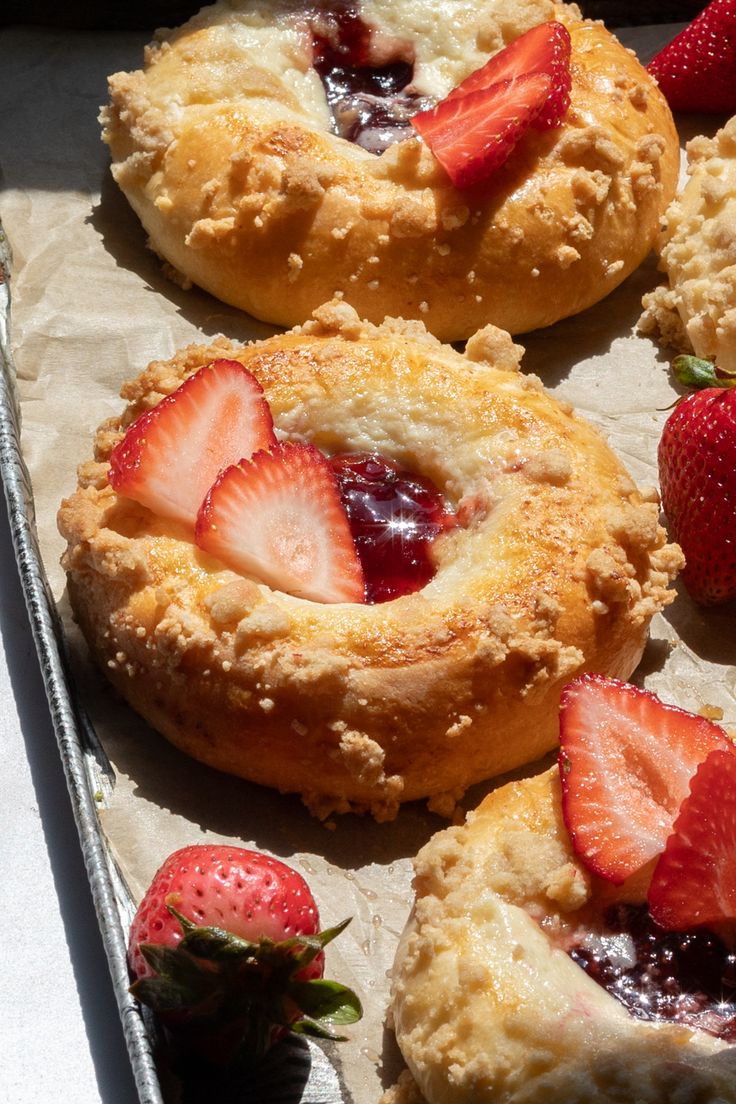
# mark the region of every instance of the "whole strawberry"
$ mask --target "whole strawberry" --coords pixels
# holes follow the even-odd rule
[[[733,390],[710,387],[691,394],[680,401],[665,424],[658,451],[659,471],[663,508],[668,520],[671,537],[681,545],[686,561],[682,578],[693,599],[702,604],[716,604],[736,597],[736,394]]]
[[[210,1061],[225,1064],[256,1059],[288,1031],[337,1039],[320,1023],[343,1024],[354,1022],[362,1016],[359,999],[346,987],[323,979],[324,946],[339,934],[349,921],[320,933],[317,907],[305,880],[286,864],[260,853],[227,846],[194,845],[170,854],[155,876],[138,909],[131,926],[128,955],[133,981],[130,992],[152,1009],[173,1033]]]
[[[736,111],[736,0],[713,0],[709,5],[670,43],[652,59],[647,68],[656,79],[671,108],[678,111],[683,111],[732,114]]]

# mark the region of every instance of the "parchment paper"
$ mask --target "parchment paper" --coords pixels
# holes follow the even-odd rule
[[[138,898],[163,858],[176,847],[202,840],[229,840],[267,850],[299,866],[312,885],[326,925],[352,914],[353,925],[328,952],[329,974],[357,988],[366,1006],[365,1020],[350,1031],[352,1041],[329,1051],[355,1104],[374,1104],[401,1064],[390,1032],[384,1029],[389,966],[411,902],[411,856],[443,823],[416,805],[405,809],[393,824],[377,825],[367,819],[344,817],[332,832],[309,817],[300,802],[217,773],[187,759],[154,734],[119,701],[89,662],[66,605],[55,516],[60,499],[75,486],[75,466],[90,455],[93,431],[103,419],[120,410],[119,386],[154,358],[169,356],[181,345],[222,332],[238,342],[273,331],[196,290],[184,292],[164,278],[157,260],[145,247],[143,231],[110,178],[95,116],[106,97],[106,76],[113,71],[139,67],[146,35],[94,34],[14,29],[1,33],[3,73],[0,91],[0,153],[4,187],[0,213],[14,252],[14,339],[22,402],[24,452],[31,471],[43,557],[69,635],[78,683],[118,779],[102,816],[104,830],[134,897]],[[525,370],[537,372],[554,393],[569,400],[604,430],[638,482],[656,483],[655,452],[666,410],[674,398],[666,355],[634,332],[642,293],[658,279],[651,260],[605,302],[576,318],[526,338]],[[720,707],[726,723],[736,724],[736,652],[731,609],[699,612],[682,593],[665,617],[657,617],[637,679],[686,708]],[[645,57],[672,34],[672,28],[638,28],[626,35]],[[470,791],[465,806],[473,807],[488,786]],[[714,120],[701,120],[693,128],[715,129]]]

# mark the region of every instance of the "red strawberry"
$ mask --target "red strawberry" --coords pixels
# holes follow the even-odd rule
[[[672,110],[731,114],[736,111],[736,0],[713,0],[696,18],[650,61],[647,69],[657,80]]]
[[[653,694],[617,680],[589,673],[566,686],[561,697],[561,741],[560,760],[563,816],[576,852],[591,871],[619,885],[662,850],[696,768],[714,748],[735,751],[723,729],[704,718],[663,703]]]
[[[505,162],[524,133],[532,126],[542,129],[558,126],[569,105],[571,81],[570,72],[570,35],[561,23],[549,22],[533,28],[495,56],[482,68],[474,72],[433,109],[419,113],[410,121],[445,169],[456,188],[467,188],[483,180]]]
[[[136,420],[111,454],[109,480],[115,491],[144,505],[160,516],[175,518],[193,527],[202,501],[221,470],[260,449],[269,448],[275,441],[272,418],[261,387],[253,375],[236,360],[216,360],[187,379],[178,389]]]
[[[489,88],[467,94],[454,99],[446,99],[430,110],[414,116],[410,121],[442,165],[456,188],[467,188],[485,179],[507,160],[512,150],[545,106],[553,88],[553,78],[547,73],[533,73],[495,84]]]
[[[684,801],[665,848],[656,865],[648,894],[650,912],[655,921],[666,929],[677,931],[736,919],[736,756],[726,751],[712,751],[699,768],[691,781],[690,794]]]
[[[320,933],[317,907],[305,880],[286,864],[257,852],[224,845],[194,845],[172,853],[158,870],[138,909],[131,925],[128,956],[133,981],[131,992],[156,1012],[167,1026],[209,1058],[224,1062],[260,1054],[288,1030],[333,1038],[317,1021],[343,1025],[360,1019],[360,1003],[352,992],[339,984],[322,980],[325,947],[349,922]]]
[[[472,73],[446,96],[445,103],[472,92],[484,90],[500,82],[532,73],[548,73],[552,78],[553,84],[547,103],[533,121],[532,126],[542,129],[559,125],[569,106],[571,82],[570,65],[571,42],[569,33],[562,23],[552,21],[538,25],[515,40],[508,46],[492,57],[485,65]]]
[[[704,604],[714,604],[736,597],[736,390],[708,388],[692,394],[680,401],[665,423],[658,454],[663,509],[667,517],[671,536],[681,545],[687,563],[682,578],[694,600]]]
[[[246,573],[282,591],[320,602],[364,602],[364,576],[330,462],[313,446],[305,444],[282,444],[225,470],[210,489],[197,518],[195,538],[197,544],[235,570]]]

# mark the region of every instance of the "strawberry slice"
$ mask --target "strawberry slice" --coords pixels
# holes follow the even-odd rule
[[[452,99],[445,99],[430,110],[418,114],[410,121],[438,161],[442,164],[455,187],[467,188],[485,179],[505,162],[518,142],[545,106],[553,88],[553,79],[549,74],[540,72],[519,76]]]
[[[276,445],[269,453],[262,451],[223,472],[208,493],[197,517],[195,543],[235,570],[251,575],[276,589],[319,602],[365,602],[363,574],[335,477],[326,458],[312,445],[288,443]]]
[[[649,62],[647,69],[656,79],[671,108],[678,111],[733,114],[736,110],[736,0],[712,0],[698,16]]]
[[[445,102],[464,96],[471,92],[487,89],[497,83],[531,73],[548,73],[552,78],[552,87],[546,104],[532,122],[533,126],[542,129],[558,126],[569,106],[571,83],[570,63],[571,45],[570,35],[565,26],[558,22],[552,21],[535,26],[491,58],[485,65],[472,73],[446,96]]]
[[[666,704],[651,693],[614,679],[587,674],[565,687],[561,697],[561,740],[560,761],[563,817],[576,852],[591,871],[618,885],[662,851],[696,768],[712,750],[720,748],[732,754],[735,750],[723,729],[704,718]]]
[[[109,482],[115,491],[142,504],[160,516],[178,519],[193,528],[200,505],[221,470],[260,449],[269,448],[275,441],[272,418],[260,384],[244,366],[236,361],[220,359],[202,368],[186,380],[181,386],[136,420],[113,451],[110,460]]]
[[[684,801],[665,849],[655,867],[648,895],[649,909],[654,920],[665,929],[677,931],[736,919],[736,756],[726,751],[711,751],[692,779],[689,795]]]

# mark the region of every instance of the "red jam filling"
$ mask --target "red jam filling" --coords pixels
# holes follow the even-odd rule
[[[418,476],[377,455],[358,453],[337,455],[330,458],[365,576],[367,603],[380,603],[418,591],[435,575],[435,568],[431,555],[431,546],[436,536],[456,524],[439,490],[428,480]]]
[[[605,927],[600,940],[595,940],[596,950],[588,939],[569,949],[570,956],[596,981],[625,1005],[632,1015],[644,1020],[671,1021],[698,1028],[732,1043],[736,1041],[736,956],[717,935],[704,929],[682,932],[666,932],[653,922],[645,905],[618,904],[607,909],[604,919]],[[621,935],[628,937],[623,943],[614,937]],[[608,944],[610,952],[603,950]]]
[[[322,81],[333,119],[334,131],[341,137],[375,153],[380,153],[393,143],[413,134],[410,124],[412,115],[433,105],[433,101],[414,92],[410,87],[413,79],[413,62],[401,57],[379,62],[372,55],[373,30],[360,18],[357,8],[349,3],[341,3],[319,10],[312,20],[313,64]]]

